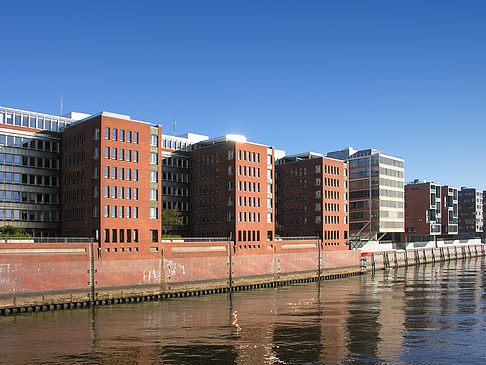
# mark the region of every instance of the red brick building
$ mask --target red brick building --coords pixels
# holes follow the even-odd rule
[[[260,144],[247,142],[245,136],[227,135],[226,136],[197,143],[190,155],[192,163],[191,174],[192,182],[191,187],[192,219],[191,232],[193,236],[222,237],[233,237],[237,243],[259,244],[274,239],[274,149]]]
[[[139,252],[139,247],[159,240],[160,224],[160,209],[158,197],[160,193],[159,161],[156,156],[160,154],[158,150],[151,152],[151,139],[156,140],[160,137],[151,137],[151,127],[149,123],[132,120],[127,116],[103,112],[87,118],[66,128],[62,136],[62,149],[61,190],[62,201],[61,222],[61,235],[66,236],[92,236],[99,240],[104,252]],[[156,200],[150,200],[151,191],[155,191]]]
[[[341,160],[326,158],[319,154],[313,153],[305,153],[280,159],[276,167],[277,175],[277,221],[279,229],[278,233],[288,237],[311,236],[319,237],[323,242],[323,247],[327,250],[349,250],[348,243],[347,196],[347,163]]]
[[[441,226],[442,222],[441,216],[442,208],[442,187],[438,184],[416,180],[412,183],[405,185],[405,242],[409,242],[432,241],[442,234]]]

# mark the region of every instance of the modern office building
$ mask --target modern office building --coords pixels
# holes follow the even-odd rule
[[[76,113],[63,117],[25,111],[10,108],[0,107],[0,221],[6,224],[18,227],[35,236],[53,236],[59,234],[60,212],[60,159],[61,131],[77,120],[85,115]]]
[[[276,168],[277,180],[277,234],[288,237],[312,236],[321,238],[324,250],[349,250],[348,244],[347,199],[347,163],[341,160],[326,158],[321,154],[309,152],[285,157],[278,160]]]
[[[369,149],[357,151],[350,147],[343,150],[328,153],[326,157],[340,159],[348,162],[349,174],[349,220],[350,244],[353,248],[362,246],[371,240],[376,241],[389,241],[400,242],[405,228],[404,211],[404,159],[387,155],[375,149]]]
[[[274,148],[252,142],[248,142],[244,136],[236,135],[226,135],[219,138],[205,140],[195,144],[190,156],[192,163],[191,173],[192,179],[191,199],[192,203],[192,227],[191,232],[193,236],[222,237],[231,237],[238,243],[252,247],[259,247],[261,243],[274,239],[275,204],[274,193]]]
[[[434,241],[442,232],[442,221],[441,217],[442,207],[442,186],[434,183],[417,180],[413,182],[405,185],[405,238],[404,242],[417,242]]]
[[[483,232],[483,191],[473,188],[462,187],[458,193],[459,215],[459,232],[460,236],[465,238],[476,237],[481,237]]]

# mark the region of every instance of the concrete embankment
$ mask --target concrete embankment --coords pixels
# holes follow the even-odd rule
[[[366,252],[362,253],[363,270],[370,271],[398,267],[415,265],[454,260],[458,259],[485,256],[486,248],[485,244],[471,244],[469,245],[444,246],[435,248],[420,248],[405,250],[393,250]]]
[[[273,242],[252,251],[244,247],[240,249],[231,242],[173,242],[138,258],[129,259],[105,257],[87,244],[69,245],[69,249],[58,245],[26,245],[5,249],[0,248],[0,313],[4,315],[27,312],[77,308],[195,296],[277,286],[296,283],[326,280],[361,274],[368,271],[485,255],[485,246],[480,244],[459,246],[405,250],[395,250],[363,253],[359,251],[323,251],[322,243],[316,240],[302,240],[298,242]]]

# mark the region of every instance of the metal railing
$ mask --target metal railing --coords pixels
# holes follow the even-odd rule
[[[227,237],[178,237],[180,238],[175,237],[173,238],[161,238],[159,242],[176,242],[180,243],[203,242],[228,242],[230,239]]]
[[[315,240],[319,239],[319,237],[313,236],[300,236],[296,237],[275,237],[274,241],[304,241]]]
[[[84,237],[0,237],[0,244],[3,243],[7,244],[12,243],[66,243],[88,243],[93,239]]]

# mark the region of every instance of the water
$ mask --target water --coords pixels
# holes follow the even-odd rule
[[[404,269],[381,271],[359,277],[234,293],[151,302],[100,307],[95,309],[33,313],[0,318],[0,362],[25,364],[52,363],[110,364],[155,363],[193,364],[204,363],[271,364],[320,363],[391,363],[470,364],[486,362],[486,338],[485,309],[486,305],[485,274],[486,262],[483,257]]]

